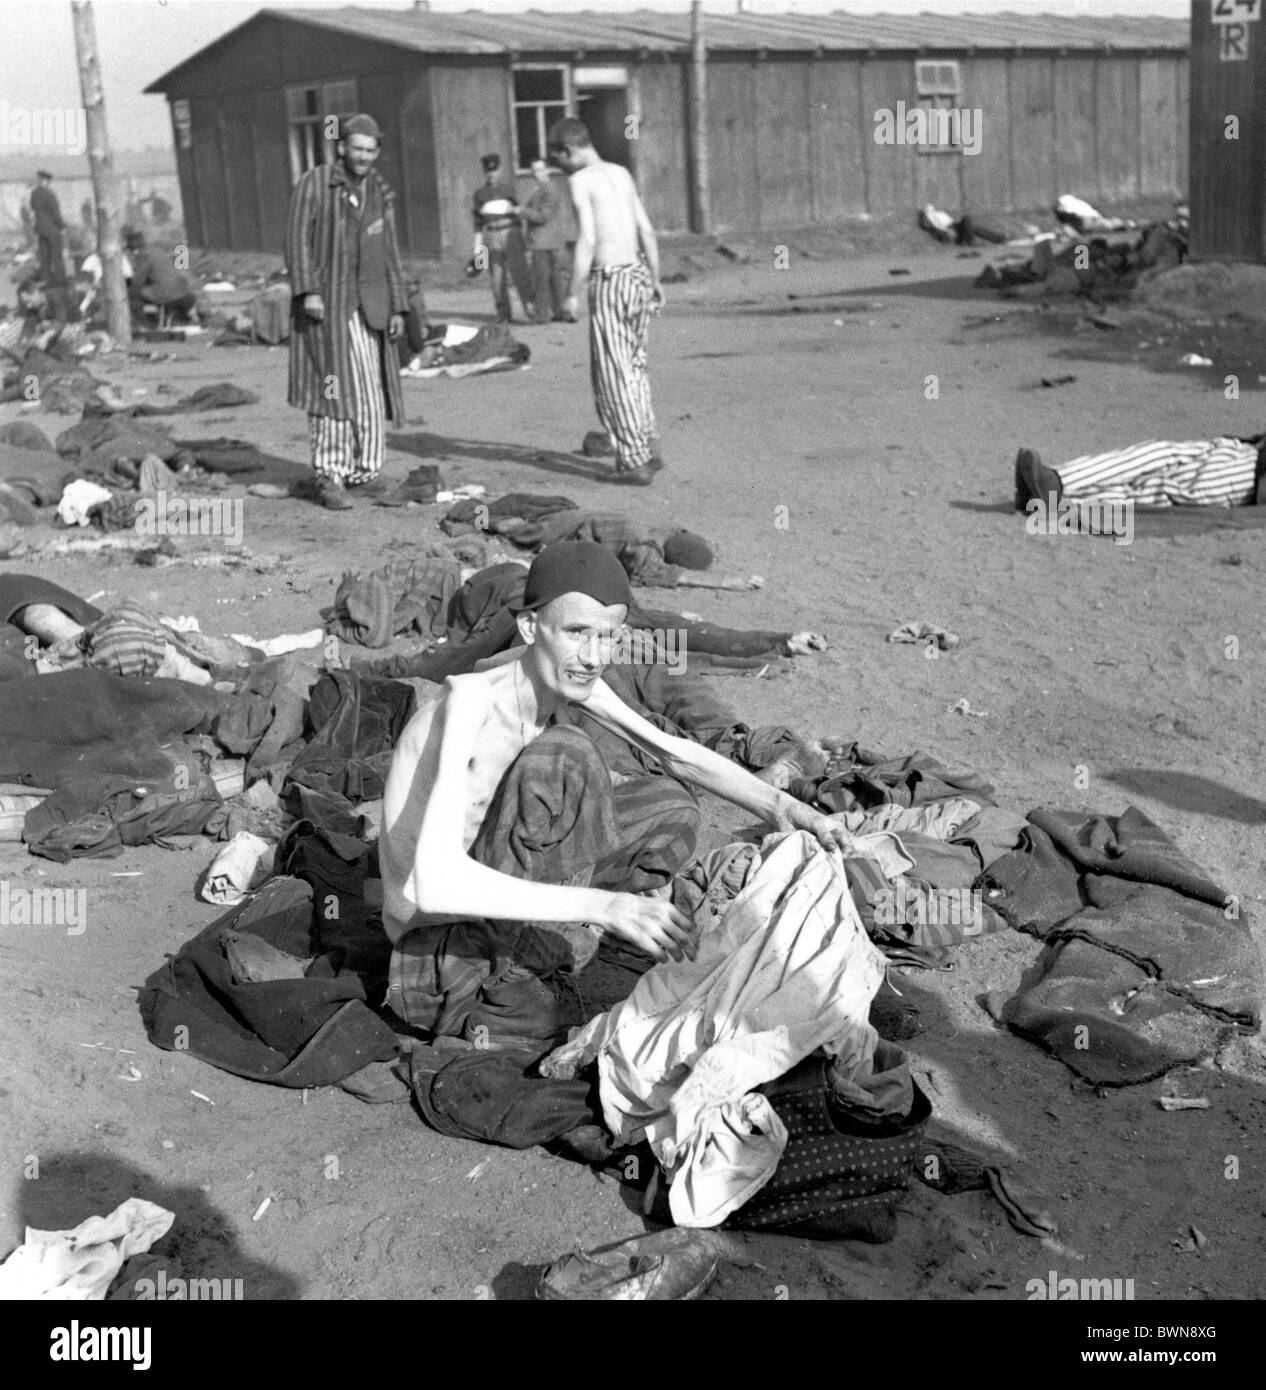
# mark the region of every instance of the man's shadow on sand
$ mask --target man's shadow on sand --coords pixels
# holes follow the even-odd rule
[[[1233,789],[1202,775],[1178,771],[1139,769],[1119,769],[1105,774],[1107,780],[1132,794],[1160,801],[1177,809],[1252,825],[1266,824],[1266,802]]]
[[[589,461],[579,455],[518,444],[449,438],[428,432],[390,434],[387,439],[391,448],[429,462],[446,459],[454,459],[485,463],[515,463],[544,472],[593,482],[606,481],[614,472],[613,464]]]
[[[170,1185],[127,1161],[106,1154],[56,1153],[39,1157],[38,1177],[19,1179],[14,1205],[20,1225],[43,1230],[69,1230],[94,1215],[107,1215],[128,1198],[137,1197],[175,1213],[171,1229],[149,1251],[168,1269],[168,1277],[240,1280],[245,1300],[301,1298],[303,1285],[286,1272],[247,1256],[239,1245],[229,1219],[194,1185]],[[122,1297],[136,1297],[128,1286],[126,1261],[119,1292]]]

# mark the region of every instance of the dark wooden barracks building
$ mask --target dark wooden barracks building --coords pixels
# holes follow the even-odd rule
[[[604,10],[574,13],[432,13],[417,5],[413,10],[263,10],[149,85],[170,104],[187,234],[194,244],[214,249],[279,251],[291,185],[307,169],[334,154],[324,135],[326,117],[365,109],[385,131],[379,169],[398,193],[398,225],[404,247],[416,257],[463,257],[470,251],[470,195],[481,177],[479,155],[496,149],[519,176],[542,150],[544,131],[557,116],[576,113],[589,124],[601,154],[633,169],[656,227],[669,232],[703,226],[695,144],[705,144],[707,227],[718,232],[829,223],[863,214],[910,213],[929,201],[955,214],[1045,206],[1065,191],[1093,202],[1182,195],[1187,184],[1188,21],[1117,17],[783,15],[705,12],[703,110],[694,101],[690,14]],[[938,112],[981,112],[980,124],[936,118]]]

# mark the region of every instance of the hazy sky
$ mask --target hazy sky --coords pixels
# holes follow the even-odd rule
[[[317,8],[332,4],[332,0],[274,0],[270,6],[233,0],[95,0],[95,15],[112,145],[121,150],[169,144],[171,136],[165,99],[141,94],[149,82],[263,8]],[[0,103],[31,109],[79,107],[80,101],[69,0],[0,0]],[[774,12],[916,13],[930,11],[949,14],[1006,11],[1021,13],[1164,15],[1182,17],[1189,13],[1189,0],[975,0],[961,5],[950,0],[881,0],[846,3],[842,0],[748,1],[748,10]],[[432,11],[492,10],[688,10],[690,0],[648,0],[612,4],[611,0],[498,0],[482,6],[468,0],[433,0]],[[361,8],[410,9],[409,0],[381,0]],[[706,0],[705,9],[733,13],[734,0]]]

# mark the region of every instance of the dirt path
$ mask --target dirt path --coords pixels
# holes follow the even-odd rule
[[[896,754],[921,749],[981,770],[1015,809],[1047,804],[1115,812],[1137,803],[1260,916],[1263,893],[1260,726],[1266,545],[1258,528],[1111,541],[1030,536],[1009,506],[1015,447],[1032,444],[1050,460],[1143,438],[1261,430],[1262,395],[1227,402],[1205,377],[1154,373],[1130,362],[1068,362],[1067,341],[1031,332],[1031,316],[968,288],[980,264],[945,253],[902,257],[911,275],[891,278],[884,258],[739,267],[676,287],[651,342],[652,377],[669,465],[652,490],[615,493],[566,456],[591,426],[584,328],[521,329],[534,354],[530,370],[455,382],[405,382],[414,445],[440,460],[447,482],[567,493],[583,506],[618,507],[650,523],[686,523],[720,543],[722,564],[764,574],[762,593],[689,596],[685,605],[731,625],[820,629],[831,650],[774,679],[717,678],[746,718],[847,735]],[[7,1174],[0,1247],[15,1245],[24,1225],[65,1226],[137,1194],[178,1212],[167,1249],[192,1273],[243,1279],[247,1297],[524,1297],[546,1261],[644,1229],[624,1191],[565,1161],[441,1138],[404,1106],[369,1107],[336,1090],[301,1095],[248,1083],[146,1044],[131,989],[216,910],[193,900],[192,884],[214,849],[199,841],[186,853],[150,847],[61,867],[0,845],[0,877],[88,889],[89,928],[78,938],[50,929],[4,927],[0,940],[0,1154]],[[1137,1297],[1260,1297],[1266,1066],[1259,1042],[1236,1042],[1216,1067],[1174,1078],[1184,1093],[1208,1095],[1210,1110],[1166,1114],[1157,1105],[1161,1082],[1098,1096],[1034,1046],[994,1028],[977,998],[1015,983],[1037,946],[1009,933],[962,948],[953,974],[895,974],[881,1006],[935,1103],[938,1130],[1025,1162],[1048,1195],[1061,1235],[1047,1243],[1017,1234],[987,1196],[910,1192],[895,1243],[881,1247],[750,1238],[754,1267],[725,1267],[709,1298],[1024,1297],[1028,1279],[1060,1275],[1134,1278]],[[197,615],[204,629],[268,634],[311,627],[344,569],[368,568],[434,534],[434,510],[324,512],[300,502],[246,499],[246,546],[288,558],[278,571],[147,569],[101,560],[48,563],[40,571],[74,590]],[[198,423],[301,460],[305,421],[284,406],[285,350],[193,348],[110,376],[128,389],[232,380],[262,392],[264,404]],[[883,638],[899,621],[921,617],[958,631],[963,646],[935,661]],[[478,288],[434,294],[435,313],[485,312]],[[1175,1249],[1193,1224],[1209,1241],[1201,1254]],[[1071,370],[1077,383],[1050,391],[1034,383]],[[412,459],[397,450],[388,471],[402,477]],[[982,718],[949,712],[964,697]],[[735,821],[714,805],[717,833]],[[71,421],[34,416],[53,433]]]

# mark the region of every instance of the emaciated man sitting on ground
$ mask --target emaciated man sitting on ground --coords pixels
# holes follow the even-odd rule
[[[591,542],[547,546],[531,566],[517,622],[523,645],[483,671],[449,678],[404,729],[386,785],[380,850],[384,925],[394,945],[387,1003],[414,1028],[495,1045],[548,1042],[560,1029],[558,1002],[544,980],[580,970],[592,960],[604,935],[614,937],[660,960],[693,955],[692,924],[664,896],[667,885],[693,854],[700,817],[692,787],[712,792],[757,816],[772,828],[807,830],[827,849],[851,842],[843,827],[708,749],[661,730],[622,701],[601,677],[620,643],[631,599],[627,576],[612,552]],[[557,720],[569,706],[583,705],[587,716],[663,766],[664,775],[613,775],[587,733]]]

